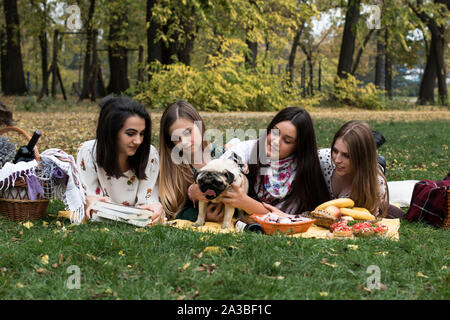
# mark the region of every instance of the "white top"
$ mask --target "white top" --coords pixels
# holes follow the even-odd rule
[[[335,169],[335,166],[332,160],[331,155],[331,148],[325,148],[323,149],[319,149],[318,152],[319,160],[323,174],[331,196],[334,200],[335,197],[332,189],[331,178],[333,173]],[[380,189],[379,198],[383,200],[386,192],[386,186],[385,181],[381,175],[378,175],[378,180]],[[343,197],[349,197],[349,194],[342,196]]]
[[[220,158],[230,158],[232,153],[233,152],[237,154],[242,159],[243,163],[250,164],[250,158],[252,150],[257,142],[259,140],[250,140],[238,142],[236,144],[235,140],[234,139],[231,141],[235,142],[235,144],[230,147]],[[255,163],[257,162],[253,163],[251,164],[257,164]]]
[[[155,202],[159,202],[159,198],[158,177],[160,164],[158,151],[151,145],[149,159],[145,172],[147,179],[143,180],[138,180],[131,169],[125,172],[123,176],[119,178],[111,177],[107,175],[103,168],[99,167],[96,162],[96,151],[95,146],[96,140],[91,140],[83,143],[78,150],[76,162],[82,185],[85,191],[86,195],[97,195],[110,197],[112,202],[132,206],[140,205]]]

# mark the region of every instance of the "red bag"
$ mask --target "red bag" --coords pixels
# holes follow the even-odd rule
[[[436,227],[441,226],[448,214],[447,190],[450,190],[450,171],[443,180],[439,181],[423,180],[416,183],[413,192],[409,210],[406,214],[406,219],[410,221],[424,221]]]

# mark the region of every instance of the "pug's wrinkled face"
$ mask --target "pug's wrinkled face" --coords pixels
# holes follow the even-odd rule
[[[234,180],[234,174],[227,170],[223,172],[211,171],[201,171],[197,172],[194,176],[194,181],[198,184],[200,189],[205,195],[208,200],[212,200],[216,198],[226,189],[231,185]]]

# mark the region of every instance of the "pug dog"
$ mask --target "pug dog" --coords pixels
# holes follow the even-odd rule
[[[205,195],[209,202],[216,203],[220,203],[222,198],[222,193],[225,191],[231,190],[234,188],[230,185],[235,182],[239,185],[244,187],[245,192],[248,192],[248,182],[247,178],[244,174],[245,171],[241,170],[242,165],[237,163],[231,159],[224,159],[221,158],[212,160],[206,165],[194,174],[194,182],[198,184],[200,189]],[[208,202],[199,201],[199,210],[198,217],[194,225],[196,227],[204,225],[205,221],[206,213]],[[225,212],[222,225],[222,229],[231,228],[231,222],[235,209],[236,208],[226,205],[225,206]]]

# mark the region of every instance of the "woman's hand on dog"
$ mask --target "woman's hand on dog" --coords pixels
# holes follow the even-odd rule
[[[235,183],[230,184],[233,188],[233,190],[231,191],[225,191],[223,194],[223,200],[222,200],[224,204],[231,206],[235,208],[243,208],[242,204],[247,200],[248,196],[246,192],[245,191],[243,184],[240,186]]]
[[[194,183],[188,188],[188,196],[190,200],[195,201],[208,201],[205,196],[203,192],[200,190],[199,185]]]
[[[209,203],[206,210],[206,221],[216,222],[220,222],[223,221],[225,209],[224,211],[224,204],[222,203]]]

